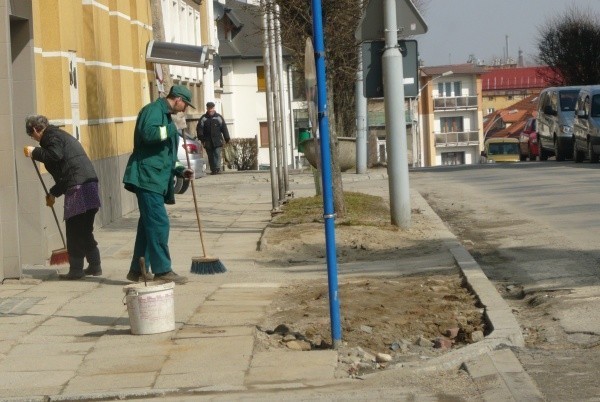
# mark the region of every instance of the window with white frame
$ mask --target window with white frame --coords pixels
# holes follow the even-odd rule
[[[462,96],[462,82],[458,81],[453,82],[438,82],[438,97],[451,97]]]
[[[443,133],[451,133],[464,132],[464,128],[463,117],[459,116],[452,117],[440,117],[440,131]]]
[[[161,0],[161,6],[163,15],[165,38],[166,42],[201,46],[200,14],[199,10],[189,4],[184,0]],[[171,76],[184,81],[200,81],[202,77],[200,69],[193,67],[171,65],[169,68]]]
[[[465,152],[445,152],[441,154],[442,165],[460,165],[465,164]]]
[[[458,97],[461,96],[462,96],[462,82],[458,81],[456,81],[453,83],[454,87],[454,96]]]

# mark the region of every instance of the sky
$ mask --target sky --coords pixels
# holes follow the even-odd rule
[[[516,60],[518,55],[518,49],[522,50],[526,65],[535,65],[536,46],[539,27],[550,20],[564,14],[568,8],[574,5],[581,10],[589,10],[600,16],[600,0],[422,0],[421,15],[428,28],[428,32],[414,37],[418,42],[418,52],[425,66],[466,63],[471,54],[488,64],[492,63],[494,57],[504,57],[507,46],[506,36],[508,35],[508,55]]]

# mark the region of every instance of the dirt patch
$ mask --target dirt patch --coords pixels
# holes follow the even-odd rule
[[[412,214],[411,227],[406,230],[401,230],[394,226],[388,224],[376,226],[368,225],[340,225],[336,227],[336,246],[338,263],[344,263],[358,261],[390,260],[430,254],[447,249],[439,232],[426,215],[419,209],[413,209]],[[261,252],[259,258],[260,262],[267,265],[294,265],[321,262],[325,259],[325,236],[323,223],[298,223],[294,224],[271,224],[261,239]],[[382,213],[379,220],[387,222],[389,218],[389,212]]]
[[[405,276],[358,276],[339,279],[339,291],[342,331],[338,376],[344,376],[360,374],[406,362],[428,359],[482,339],[485,332],[483,313],[474,295],[465,288],[457,268],[446,270],[442,273]],[[293,350],[307,350],[331,347],[331,327],[327,283],[323,279],[298,282],[281,289],[271,305],[259,336],[259,349],[282,348]],[[359,261],[394,260],[447,253],[447,247],[440,236],[439,222],[433,223],[430,217],[415,209],[410,230],[400,230],[387,226],[343,225],[336,227],[336,242],[339,263]],[[263,235],[260,260],[267,265],[290,266],[324,262],[325,254],[323,245],[325,241],[323,225],[318,223],[300,223],[289,225],[272,225]]]

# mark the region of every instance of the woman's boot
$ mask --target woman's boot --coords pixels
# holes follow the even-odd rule
[[[101,276],[102,272],[100,260],[100,253],[98,247],[94,247],[86,256],[88,263],[88,267],[85,269],[83,271],[85,275],[97,276]]]
[[[83,278],[85,275],[83,269],[84,261],[84,257],[75,257],[69,256],[69,261],[70,265],[68,274],[60,274],[59,277],[62,280],[77,280]]]

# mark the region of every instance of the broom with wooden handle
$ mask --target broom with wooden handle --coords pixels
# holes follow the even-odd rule
[[[69,263],[69,255],[67,250],[64,236],[53,205],[50,206],[52,211],[57,227],[63,243],[64,248],[53,250],[50,259],[50,265],[61,265]],[[32,157],[31,159],[34,166],[38,177],[43,187],[43,188],[47,198],[50,195],[44,182],[38,167],[34,159]]]
[[[208,257],[206,251],[203,236],[202,228],[194,184],[194,178],[189,179],[191,180],[193,198],[199,233],[203,256],[192,257],[191,270],[192,273],[204,275],[209,274],[223,273],[227,271],[225,267],[219,259],[215,257]],[[182,135],[184,143],[184,147],[188,168],[191,169],[191,165],[187,147],[186,134],[182,130]]]

